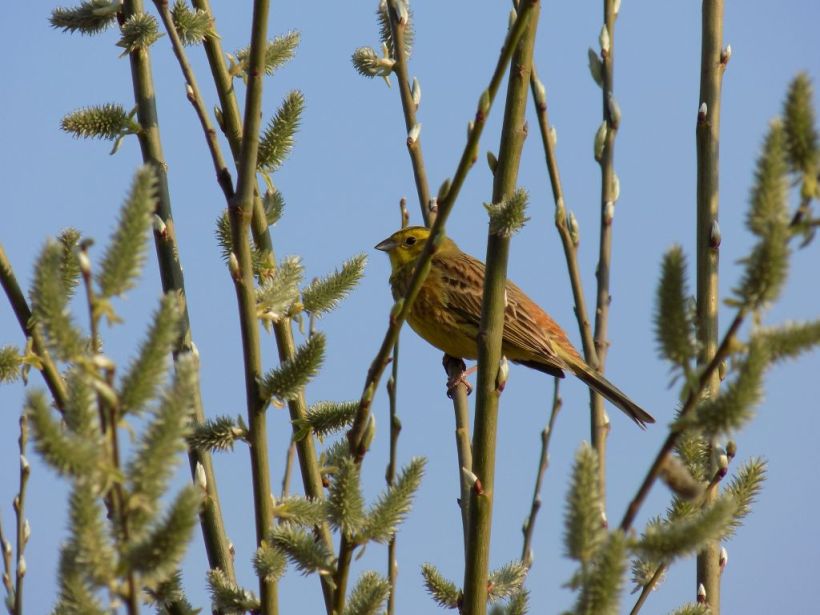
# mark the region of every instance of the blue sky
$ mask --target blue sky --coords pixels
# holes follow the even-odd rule
[[[387,259],[371,247],[398,227],[398,199],[407,195],[412,222],[420,222],[397,90],[356,75],[348,59],[357,46],[378,44],[374,2],[273,4],[270,35],[297,29],[303,37],[296,59],[266,82],[264,114],[269,119],[289,89],[303,90],[307,105],[295,151],[275,178],[289,205],[272,235],[278,256],[302,255],[308,278],[326,273],[357,252],[369,255],[367,274],[354,295],[319,324],[330,340],[325,368],[306,393],[309,402],[358,398],[368,365],[384,335],[390,303]],[[659,419],[657,425],[643,433],[612,408],[607,514],[617,522],[662,441],[678,395],[668,387],[668,367],[657,359],[651,321],[660,257],[669,246],[679,242],[694,263],[695,121],[699,103],[700,3],[624,1],[615,34],[615,90],[623,116],[614,154],[622,191],[615,216],[608,376]],[[66,35],[49,28],[47,3],[13,3],[0,26],[5,45],[4,94],[0,99],[5,148],[0,148],[5,206],[0,239],[25,287],[34,257],[45,239],[71,224],[101,242],[107,237],[140,156],[135,138],[111,158],[108,144],[75,140],[57,130],[61,116],[78,107],[112,101],[132,107],[128,59],[120,59],[114,30],[92,38]],[[737,435],[739,461],[763,454],[769,461],[769,479],[744,528],[727,545],[730,559],[723,581],[723,612],[808,612],[814,597],[820,533],[812,512],[820,505],[812,476],[820,461],[817,447],[820,358],[816,353],[768,373],[766,398],[754,422]],[[195,341],[201,351],[204,404],[208,415],[244,413],[242,367],[233,288],[214,239],[214,223],[224,203],[166,37],[152,48],[160,122]],[[721,127],[721,291],[725,297],[739,276],[738,262],[752,241],[743,224],[755,158],[769,119],[779,113],[787,83],[799,70],[820,79],[820,55],[816,35],[820,4],[811,0],[727,2],[723,40],[734,50],[724,81]],[[462,573],[458,480],[451,406],[445,394],[439,353],[408,331],[403,334],[399,376],[400,460],[427,456],[427,473],[411,516],[398,536],[400,612],[433,612],[417,571],[428,560],[460,584]],[[421,82],[421,137],[432,189],[454,172],[478,96],[489,80],[506,27],[509,3],[416,3],[416,45],[409,69]],[[547,90],[567,203],[580,221],[580,257],[587,298],[592,297],[597,256],[599,173],[592,156],[593,136],[601,119],[600,92],[587,71],[587,47],[596,46],[602,18],[599,3],[543,3],[535,60]],[[502,399],[492,553],[494,567],[520,556],[522,520],[528,510],[543,427],[552,393],[550,377],[515,366]],[[513,241],[508,274],[579,341],[536,121],[530,111],[530,136],[525,146],[519,183],[530,192],[529,224]],[[587,394],[583,384],[569,379],[561,386],[565,409],[558,420],[534,543],[535,563],[528,580],[535,612],[560,612],[573,602],[563,584],[573,572],[561,545],[563,504],[573,452],[588,435]],[[27,508],[33,535],[27,551],[26,608],[29,613],[45,613],[54,602],[57,548],[65,536],[65,486],[31,453],[32,469]],[[248,454],[240,447],[215,459],[227,528],[236,548],[239,580],[255,589],[250,560],[254,547]],[[448,232],[466,251],[483,256],[491,177],[481,155],[448,223]],[[117,308],[128,324],[105,332],[107,353],[126,362],[161,292],[153,258],[140,283]],[[0,387],[0,517],[9,532],[17,476],[16,423],[26,390],[17,385]],[[816,251],[815,245],[794,254],[792,273],[781,300],[764,318],[769,323],[817,318]],[[643,612],[666,612],[695,596],[694,560],[678,564]],[[387,455],[387,398],[382,388],[374,404],[380,431],[363,467],[369,501],[381,491]],[[217,25],[227,51],[247,45],[250,3],[215,2]],[[318,580],[289,573],[280,589],[282,612],[322,612]],[[207,607],[204,551],[197,533],[185,565],[185,586],[194,605]],[[274,488],[282,475],[289,429],[287,414],[271,408],[268,415]],[[0,307],[0,343],[22,343],[9,307]],[[210,107],[216,102],[200,48],[189,51]],[[639,525],[665,508],[669,494],[658,485],[641,513]],[[494,109],[481,143],[482,152],[498,148],[500,105]],[[355,568],[384,570],[385,550],[372,544]],[[263,337],[265,366],[275,366],[274,339]]]

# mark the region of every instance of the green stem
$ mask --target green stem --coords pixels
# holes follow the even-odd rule
[[[531,546],[536,518],[541,506],[540,492],[544,476],[549,465],[549,447],[557,416],[562,406],[562,401],[559,392],[560,379],[555,378],[553,400],[547,426],[541,431],[541,448],[538,468],[529,515],[522,529],[524,537],[521,560],[529,566],[532,562]]]
[[[353,552],[355,548],[355,544],[349,541],[343,533],[340,540],[339,557],[335,579],[336,588],[334,594],[334,598],[333,615],[341,615],[344,611],[346,596],[346,591]]]
[[[389,459],[385,474],[386,483],[389,488],[394,484],[397,461],[397,446],[401,425],[397,412],[397,387],[398,375],[399,341],[394,346],[392,362],[392,371],[386,385],[389,401],[390,427],[389,452]],[[390,589],[388,600],[388,615],[394,615],[395,611],[397,573],[398,574],[396,555],[396,536],[394,533],[389,540],[388,547],[387,575]]]
[[[163,292],[185,293],[183,273],[175,237],[165,162],[159,133],[154,86],[148,49],[137,49],[129,55],[133,87],[140,130],[138,135],[143,161],[153,167],[158,180],[158,196],[156,214],[164,223],[165,231],[154,229],[154,238]],[[220,568],[231,580],[235,580],[233,561],[228,540],[224,528],[216,479],[210,452],[189,449],[188,455],[191,474],[195,481],[197,464],[201,465],[205,472],[207,493],[200,518],[204,540],[210,568]],[[175,360],[180,353],[192,351],[193,345],[187,303],[183,301],[182,330],[174,351]],[[124,19],[143,10],[142,0],[124,0],[122,8]],[[199,386],[194,395],[194,420],[201,424],[205,419]]]
[[[65,410],[67,399],[67,393],[65,383],[58,369],[52,360],[39,333],[32,320],[32,314],[27,302],[14,274],[13,269],[1,244],[0,247],[0,282],[24,334],[32,340],[32,348],[41,363],[40,371],[51,394],[56,407],[62,414]]]
[[[16,549],[17,559],[13,615],[23,615],[23,587],[26,569],[21,568],[21,562],[25,561],[24,556],[26,544],[28,539],[26,535],[25,502],[28,480],[30,473],[30,467],[25,456],[28,437],[28,419],[24,412],[19,419],[20,433],[18,442],[20,457],[19,484],[19,490],[14,502],[14,506],[16,517]],[[5,549],[5,542],[0,547]]]
[[[473,437],[473,472],[481,482],[483,489],[474,489],[471,494],[467,557],[465,564],[464,597],[462,612],[466,615],[481,615],[486,613],[489,559],[494,483],[498,405],[501,391],[497,381],[500,361],[505,309],[505,286],[510,237],[490,232],[488,236],[481,323],[478,334],[478,369]],[[526,105],[540,5],[526,2],[520,9],[533,6],[527,28],[516,46],[510,68],[505,111],[497,163],[494,175],[492,202],[497,203],[509,198],[515,191],[523,143],[526,136]]]
[[[206,37],[204,46],[220,103],[222,114],[222,129],[227,139],[234,159],[239,161],[242,150],[243,127],[232,78],[226,66],[220,38],[214,35]],[[305,493],[308,497],[320,499],[325,497],[313,437],[310,435],[295,442]],[[263,252],[270,267],[276,267],[269,229],[261,200],[255,193],[250,223],[254,242],[257,248]],[[289,319],[274,324],[274,329],[280,361],[291,359],[296,350]],[[304,397],[302,393],[288,403],[290,418],[294,427],[306,415],[307,409]],[[332,607],[333,590],[329,580],[324,576],[320,576],[326,608],[329,612]],[[329,528],[324,524],[314,530],[331,553],[334,549]],[[214,18],[208,0],[192,0],[194,7],[206,13],[213,23]]]
[[[718,283],[719,249],[718,242],[712,241],[713,227],[718,224],[719,206],[718,180],[721,88],[724,65],[721,61],[723,17],[723,0],[704,0],[702,7],[702,36],[699,104],[706,104],[705,113],[699,112],[696,128],[697,168],[697,217],[696,232],[697,254],[697,333],[700,347],[699,366],[708,363],[716,352],[718,340],[718,312],[719,292]],[[695,592],[702,583],[706,591],[706,601],[713,615],[720,615],[720,541],[710,541],[697,556],[697,573]],[[709,395],[716,395],[720,385],[718,374],[713,374],[705,386]],[[705,506],[719,497],[716,485],[707,489]]]
[[[568,226],[566,205],[558,167],[555,145],[550,135],[550,129],[546,92],[538,76],[534,65],[531,77],[531,90],[536,110],[537,118],[555,205],[554,222],[563,246],[575,307],[575,313],[581,337],[585,361],[592,367],[598,365],[591,324],[589,320],[577,256],[577,245]]]
[[[398,85],[406,128],[408,132],[416,125],[416,104],[414,103],[408,76],[407,63],[408,57],[404,52],[406,23],[401,20],[392,3],[388,2],[389,21],[394,45],[393,54],[395,61],[393,71],[397,78]],[[420,136],[415,139],[407,139],[407,147],[411,160],[421,212],[425,225],[429,227],[432,223],[434,216],[430,209],[431,198],[421,145]]]
[[[467,386],[462,380],[466,367],[463,360],[446,355],[443,359],[444,368],[447,374],[449,390],[447,394],[452,397],[455,419],[455,432],[460,490],[459,506],[461,512],[463,531],[464,555],[467,556],[470,509],[471,489],[470,481],[465,471],[472,472],[472,446],[470,440],[469,409]],[[456,383],[453,387],[452,383]]]
[[[650,594],[655,588],[660,579],[663,575],[667,568],[667,564],[660,564],[647,584],[642,589],[641,594],[630,612],[630,615],[637,615]]]
[[[268,457],[267,430],[265,409],[267,404],[261,395],[259,383],[262,376],[259,328],[257,323],[254,278],[248,231],[254,205],[254,198],[257,185],[256,175],[260,125],[269,0],[254,0],[247,86],[244,116],[245,129],[239,157],[237,189],[230,201],[229,210],[232,233],[232,247],[238,263],[238,271],[234,277],[239,313],[245,371],[245,378],[257,545],[264,541],[273,527],[270,472]],[[277,584],[273,579],[259,578],[261,611],[263,615],[275,615],[278,611]]]
[[[454,205],[467,174],[477,158],[479,140],[495,96],[513,51],[526,26],[535,1],[524,3],[508,33],[488,88],[482,93],[474,121],[468,134],[468,138],[454,176],[448,187],[439,196],[437,217],[431,228],[430,237],[418,259],[415,270],[404,299],[394,304],[388,328],[381,345],[368,371],[355,420],[348,434],[352,454],[360,460],[366,453],[362,445],[374,392],[388,362],[388,358],[399,332],[429,270],[431,258],[444,236],[444,226]]]
[[[597,360],[596,369],[603,374],[609,345],[608,336],[608,317],[611,300],[610,287],[610,277],[612,242],[612,228],[615,199],[613,188],[615,179],[614,162],[614,148],[619,119],[612,114],[614,95],[614,30],[616,17],[614,0],[603,0],[604,24],[609,36],[609,48],[601,51],[602,69],[602,99],[603,119],[607,125],[607,132],[599,162],[601,170],[601,181],[599,259],[596,269],[597,282],[594,339]],[[591,444],[598,454],[599,486],[602,502],[606,503],[606,440],[609,430],[609,422],[602,397],[590,390],[591,408]]]

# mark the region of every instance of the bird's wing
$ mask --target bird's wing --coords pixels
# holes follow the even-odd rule
[[[568,367],[556,353],[549,339],[552,327],[560,331],[550,318],[512,282],[506,281],[505,320],[503,339],[504,351],[511,360],[533,365],[540,364],[549,374]],[[485,267],[482,262],[465,253],[448,254],[446,258],[434,258],[434,264],[444,288],[444,300],[447,310],[462,323],[478,332],[480,324]],[[542,326],[541,320],[545,321],[547,329]]]

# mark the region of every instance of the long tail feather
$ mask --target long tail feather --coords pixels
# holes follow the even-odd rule
[[[644,430],[647,423],[655,423],[655,419],[609,381],[586,365],[574,362],[570,366],[570,370],[581,380],[593,389],[602,395],[624,412]]]

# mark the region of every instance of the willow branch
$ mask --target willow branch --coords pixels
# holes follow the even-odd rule
[[[691,390],[679,414],[680,418],[688,416],[697,406],[712,377],[716,374],[721,363],[728,357],[732,343],[746,315],[746,310],[742,307],[736,314],[729,328],[712,358],[701,373],[698,382],[698,386]],[[673,425],[638,491],[629,504],[620,525],[620,529],[626,532],[630,529],[640,508],[647,496],[667,458],[673,451],[683,431],[680,427]]]
[[[39,370],[51,394],[56,407],[62,414],[65,410],[67,399],[67,393],[65,383],[58,369],[46,349],[43,340],[32,319],[32,314],[24,295],[18,283],[12,267],[1,244],[0,246],[0,284],[3,288],[24,335],[32,340],[32,349],[40,363]]]
[[[564,195],[558,167],[555,145],[550,129],[546,91],[537,74],[535,66],[533,66],[530,82],[543,147],[555,205],[554,222],[560,237],[565,256],[575,307],[575,313],[579,328],[585,360],[591,366],[596,366],[598,361],[593,338],[592,328],[588,315],[578,260],[577,240],[575,240],[569,227]]]
[[[14,501],[14,507],[16,518],[16,550],[17,560],[14,593],[14,608],[13,615],[23,615],[23,583],[26,572],[25,567],[25,548],[29,538],[28,522],[25,517],[25,507],[27,487],[30,471],[30,466],[26,457],[26,449],[28,438],[28,419],[24,412],[19,419],[20,432],[18,443],[20,457],[19,466],[19,489]],[[7,543],[3,542],[0,546],[5,549]]]
[[[394,4],[388,1],[387,6],[392,37],[394,42],[394,58],[395,62],[393,69],[397,79],[407,133],[417,124],[416,115],[417,106],[414,101],[408,76],[407,64],[408,56],[404,53],[405,45],[405,32],[407,24],[394,9]],[[407,146],[412,165],[421,212],[425,225],[429,227],[433,221],[434,215],[430,209],[431,198],[421,145],[420,137],[407,139]]]
[[[348,434],[352,454],[358,459],[362,459],[366,452],[363,446],[363,439],[375,390],[388,362],[390,353],[408,313],[429,270],[431,259],[444,236],[444,225],[451,212],[467,174],[477,158],[479,141],[495,96],[513,51],[527,24],[534,2],[526,2],[508,32],[488,88],[481,95],[474,121],[471,125],[465,147],[452,180],[439,194],[437,215],[430,232],[430,237],[418,259],[414,273],[404,298],[395,303],[391,312],[389,325],[381,345],[368,371],[354,422]]]
[[[650,594],[654,589],[665,572],[667,568],[667,564],[660,564],[647,584],[643,586],[642,590],[635,604],[630,612],[630,615],[637,615]]]
[[[549,446],[554,428],[555,421],[562,406],[562,401],[559,391],[560,379],[555,378],[553,400],[547,426],[541,431],[541,448],[538,468],[529,515],[522,529],[524,540],[522,550],[521,561],[528,565],[532,563],[531,544],[536,518],[541,506],[540,494],[543,478],[549,465]]]
[[[174,231],[166,169],[159,132],[154,89],[149,52],[144,49],[138,49],[129,54],[133,87],[137,110],[137,116],[141,129],[138,135],[143,161],[153,167],[158,180],[157,189],[158,194],[156,214],[164,223],[162,230],[154,229],[154,238],[163,292],[177,292],[184,295],[184,279]],[[216,480],[210,453],[190,448],[188,454],[191,473],[195,481],[197,464],[205,471],[207,496],[203,501],[201,525],[210,568],[220,568],[231,580],[235,579],[233,564],[229,543],[224,528]],[[192,351],[193,347],[187,303],[182,301],[182,332],[175,346],[174,356]],[[122,9],[124,18],[143,11],[142,0],[125,0]],[[194,398],[194,420],[199,423],[205,420],[200,390],[197,385]]]
[[[202,127],[215,170],[218,182],[228,202],[233,196],[234,191],[230,173],[225,163],[218,141],[216,131],[211,124],[210,119],[198,86],[195,75],[186,55],[183,44],[175,28],[167,0],[153,0],[172,46],[173,53],[177,59],[186,82],[186,96],[193,106]]]
[[[725,65],[722,61],[723,0],[704,0],[702,4],[702,36],[699,104],[703,105],[699,110],[696,131],[697,167],[697,217],[696,232],[697,254],[697,333],[700,346],[699,364],[703,365],[711,359],[717,347],[718,333],[718,309],[719,293],[718,280],[719,246],[714,229],[718,223],[719,197],[718,189],[720,112],[722,75]],[[710,541],[697,556],[697,586],[702,584],[706,591],[706,600],[713,615],[720,615],[720,541]],[[715,373],[706,384],[706,390],[715,395],[721,382]],[[707,500],[712,502],[719,494],[715,486],[707,490]]]
[[[233,275],[239,311],[243,351],[255,519],[257,545],[266,539],[272,528],[273,517],[265,408],[267,404],[260,391],[262,368],[259,329],[257,322],[253,266],[248,234],[257,183],[256,176],[260,126],[269,0],[255,0],[253,7],[247,88],[244,116],[245,130],[239,155],[237,189],[229,204],[229,212],[232,234],[232,249],[238,263],[238,271]],[[273,615],[278,612],[277,582],[270,578],[259,578],[261,612],[265,615]]]
[[[483,615],[487,607],[489,558],[495,471],[496,442],[499,398],[504,385],[499,380],[506,297],[506,275],[510,239],[509,235],[493,232],[491,227],[488,238],[481,321],[477,338],[478,352],[478,369],[473,437],[473,473],[484,488],[471,491],[467,557],[465,563],[463,614],[468,615]],[[526,29],[517,46],[511,62],[498,159],[494,174],[492,202],[499,203],[512,196],[516,188],[522,148],[527,132],[526,117],[527,89],[529,82],[540,5],[531,2],[519,6],[520,10],[532,5],[532,14]]]
[[[616,14],[614,0],[603,0],[604,27],[609,39],[609,45],[601,50],[601,80],[603,119],[607,129],[599,162],[601,170],[601,181],[599,259],[596,269],[597,284],[594,335],[597,362],[596,367],[599,372],[604,373],[608,346],[608,324],[609,306],[611,302],[610,283],[613,214],[616,198],[615,191],[614,148],[619,119],[614,111],[614,33]],[[602,501],[606,502],[606,440],[609,430],[609,421],[605,411],[603,397],[591,391],[591,442],[598,455],[599,485]]]
[[[219,36],[207,36],[204,42],[204,46],[220,103],[222,114],[222,129],[228,141],[234,159],[239,159],[242,143],[243,129],[232,78],[226,66]],[[309,435],[295,442],[305,494],[312,498],[323,498],[324,494],[316,452],[314,438]],[[254,200],[251,222],[251,230],[256,248],[263,252],[269,265],[276,266],[269,229],[261,201],[257,195]],[[280,361],[290,360],[296,349],[289,319],[283,319],[273,325]],[[295,434],[295,425],[306,415],[307,409],[304,396],[301,392],[296,398],[288,401],[288,408]],[[314,530],[330,552],[334,550],[329,528],[324,524]],[[332,587],[326,576],[320,576],[326,607],[330,609],[332,605]],[[193,0],[194,7],[206,13],[213,23],[214,19],[208,0]]]
[[[469,409],[467,386],[463,380],[466,367],[463,360],[444,355],[443,363],[448,379],[448,395],[452,398],[455,418],[455,433],[460,491],[459,506],[461,512],[463,532],[464,553],[466,558],[467,553],[470,507],[470,500],[471,486],[468,472],[472,472],[472,446],[470,440]],[[453,387],[450,383],[455,383]]]
[[[397,447],[398,439],[401,429],[401,424],[397,412],[397,391],[398,373],[399,341],[394,346],[392,362],[392,372],[386,386],[388,394],[390,421],[389,457],[385,478],[388,488],[394,484],[397,462]],[[388,615],[395,615],[395,600],[397,576],[398,570],[396,556],[396,537],[394,533],[388,544],[388,551],[387,574],[390,589],[388,600]]]

